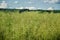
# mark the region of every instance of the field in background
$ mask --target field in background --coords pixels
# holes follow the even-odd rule
[[[42,12],[38,11],[34,12],[36,11],[31,11],[29,12],[27,11],[20,13],[17,11],[12,12],[10,11],[0,11],[0,40],[60,40],[60,13],[56,13],[50,12],[51,13],[46,12]]]

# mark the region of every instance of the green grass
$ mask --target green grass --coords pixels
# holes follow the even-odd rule
[[[55,15],[52,11],[50,14],[46,12],[43,13],[39,12],[24,12],[20,14],[17,12],[6,12],[0,11],[0,40],[60,40],[60,13],[55,13]]]

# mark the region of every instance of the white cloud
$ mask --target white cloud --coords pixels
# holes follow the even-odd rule
[[[60,0],[44,0],[45,3],[55,3],[59,1]]]
[[[36,7],[16,7],[16,9],[27,9],[32,10],[36,10]],[[39,9],[40,9],[40,8],[39,7]]]
[[[0,2],[0,8],[7,8],[7,3],[4,1],[3,0],[1,4]]]
[[[36,8],[39,9],[43,9],[41,8]]]
[[[37,8],[33,7],[24,7],[27,9],[31,10],[35,10]]]
[[[15,1],[13,2],[17,4],[18,2],[19,1]]]
[[[52,7],[50,7],[46,10],[54,10],[54,8]]]
[[[16,9],[24,9],[24,7],[16,7]]]

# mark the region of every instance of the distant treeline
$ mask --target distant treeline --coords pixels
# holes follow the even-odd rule
[[[27,11],[29,12],[32,11],[38,11],[43,13],[44,12],[52,13],[50,12],[59,13],[60,13],[60,10],[45,10],[39,9],[35,10],[23,9],[0,9],[0,11],[10,12],[14,12],[18,11],[20,13]]]

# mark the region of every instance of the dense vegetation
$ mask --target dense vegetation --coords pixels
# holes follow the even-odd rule
[[[0,40],[60,40],[60,13],[56,13],[50,12],[52,13],[44,12],[43,13],[38,11],[34,12],[36,11],[27,12],[27,11],[20,14],[18,11],[11,12],[10,10],[10,12],[8,11],[4,12],[6,11],[0,11]]]

